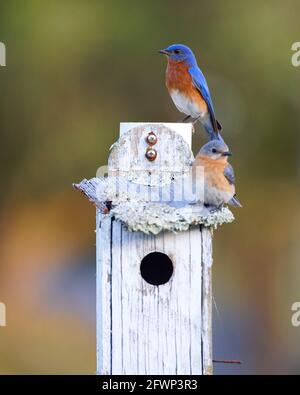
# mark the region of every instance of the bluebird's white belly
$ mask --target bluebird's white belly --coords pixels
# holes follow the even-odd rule
[[[203,117],[207,114],[201,111],[200,107],[197,102],[190,100],[188,97],[177,90],[173,90],[170,94],[173,101],[178,110],[183,113],[192,117],[193,118]]]
[[[223,204],[225,204],[229,202],[233,196],[233,193],[222,190],[218,188],[207,185],[205,185],[204,198],[204,203],[210,205],[215,206],[217,207]]]

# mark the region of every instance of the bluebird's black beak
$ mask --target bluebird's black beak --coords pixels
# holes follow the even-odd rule
[[[168,55],[168,51],[164,49],[162,50],[157,51],[161,54]]]
[[[224,153],[223,151],[222,156],[228,156],[226,157],[231,156],[232,156],[232,153],[229,151],[225,152]]]

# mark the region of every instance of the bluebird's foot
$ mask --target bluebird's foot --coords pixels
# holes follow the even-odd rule
[[[192,123],[194,126],[200,118],[200,116],[196,118],[195,119]]]
[[[183,120],[178,121],[179,123],[183,123],[190,119],[191,117],[192,116],[188,115],[187,116],[182,119]]]
[[[222,203],[218,206],[217,206],[210,210],[211,215],[212,214],[222,210],[223,206],[224,208],[224,203]]]

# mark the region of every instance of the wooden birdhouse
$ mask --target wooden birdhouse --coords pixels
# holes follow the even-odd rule
[[[193,204],[179,197],[183,180],[190,171],[194,157],[191,148],[192,124],[131,123],[121,124],[119,140],[111,147],[106,177],[99,176],[90,180],[85,180],[74,186],[83,192],[97,207],[96,235],[97,247],[97,374],[144,374],[148,375],[163,374],[212,374],[212,282],[211,278],[212,260],[212,229],[223,223],[233,221],[233,215],[226,207],[213,212],[199,204]]]

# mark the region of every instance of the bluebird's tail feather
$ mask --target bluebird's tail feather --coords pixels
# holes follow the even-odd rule
[[[207,117],[204,121],[200,122],[204,125],[203,126],[209,137],[210,141],[215,140],[219,140],[223,142],[224,142],[223,138],[221,136],[220,132],[222,129],[222,127],[220,123],[216,120],[214,120],[214,123],[210,117]]]
[[[242,209],[242,206],[238,199],[237,199],[236,195],[232,197],[232,198],[228,203],[232,205],[233,206],[237,207],[241,207]]]
[[[212,124],[203,124],[204,128],[208,135],[210,140],[212,141],[213,140],[220,140],[220,134],[219,132],[214,130],[211,125]]]
[[[223,138],[222,138],[220,133],[222,130],[222,125],[217,121],[219,120],[215,120],[215,125],[213,135],[215,140],[216,139],[217,139],[223,142],[224,142]]]
[[[209,133],[210,140],[218,140],[224,143],[225,143],[225,142],[222,137],[219,131],[217,132],[213,131],[215,132]]]
[[[222,137],[219,131],[214,131],[213,129],[209,128],[205,128],[206,131],[209,137],[210,141],[214,140],[218,140],[224,143],[225,143],[225,142]]]

